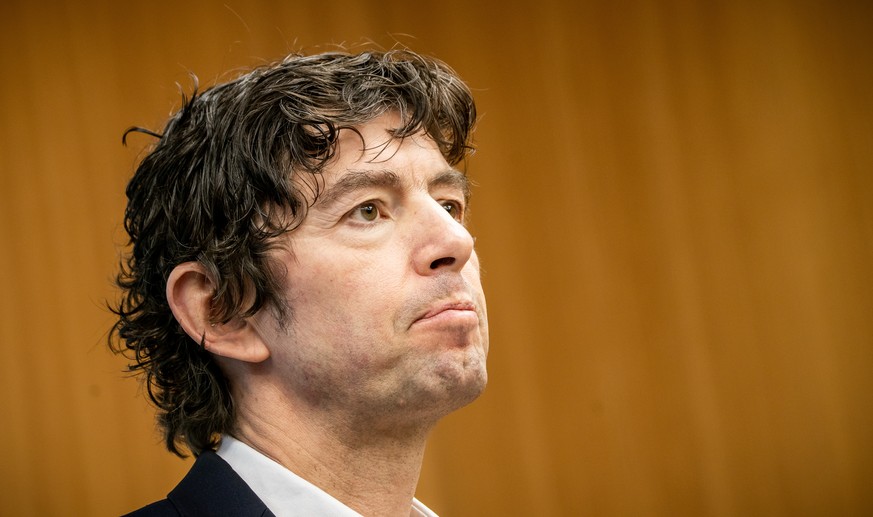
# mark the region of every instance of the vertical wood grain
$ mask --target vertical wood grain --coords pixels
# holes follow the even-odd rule
[[[444,515],[863,515],[873,513],[873,315],[873,8],[861,2],[682,0],[491,2],[281,2],[264,0],[121,3],[99,0],[35,2],[12,0],[0,7],[0,386],[6,448],[0,464],[0,515],[115,515],[164,496],[189,466],[164,452],[137,382],[122,375],[124,361],[107,353],[103,340],[112,320],[103,303],[114,298],[111,281],[125,244],[121,224],[124,186],[148,138],[134,138],[130,148],[120,146],[120,135],[130,124],[159,128],[196,72],[203,85],[296,49],[371,39],[387,47],[397,41],[450,62],[474,88],[482,115],[476,138],[481,151],[469,162],[475,190],[472,225],[482,259],[491,323],[490,386],[481,400],[444,420],[431,439],[418,496]]]

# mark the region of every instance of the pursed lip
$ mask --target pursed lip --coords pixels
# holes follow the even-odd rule
[[[461,311],[472,312],[473,314],[477,314],[475,305],[473,302],[465,300],[456,300],[437,304],[433,306],[423,314],[416,319],[413,324],[432,319],[449,311]]]

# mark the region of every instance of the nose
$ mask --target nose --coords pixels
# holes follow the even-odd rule
[[[473,252],[474,241],[468,230],[458,221],[449,214],[442,205],[429,196],[416,213],[416,223],[413,230],[413,237],[415,244],[415,249],[413,257],[416,271],[422,275],[431,275],[445,271],[460,271],[470,259]]]

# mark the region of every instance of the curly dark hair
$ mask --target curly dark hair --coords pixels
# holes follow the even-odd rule
[[[121,298],[109,308],[119,317],[108,337],[111,349],[130,358],[129,371],[143,374],[149,398],[157,406],[157,419],[169,451],[184,457],[182,445],[195,454],[217,447],[221,434],[232,430],[236,416],[228,382],[209,352],[190,338],[174,318],[165,295],[168,276],[177,264],[195,260],[206,268],[215,284],[211,312],[213,322],[226,322],[270,307],[282,321],[286,310],[277,272],[271,270],[268,255],[278,237],[300,225],[309,205],[295,176],[315,178],[335,154],[339,130],[357,127],[389,111],[398,113],[401,120],[392,137],[401,138],[423,131],[433,139],[448,162],[455,166],[472,151],[471,138],[477,112],[469,89],[445,63],[404,50],[330,53],[307,56],[293,53],[282,61],[255,69],[234,80],[197,93],[196,80],[193,94],[170,119],[161,135],[139,127],[127,130],[146,133],[159,138],[139,165],[126,190],[128,201],[124,221],[131,249],[116,279]]]

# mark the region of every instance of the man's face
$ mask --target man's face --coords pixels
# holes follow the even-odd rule
[[[291,399],[335,413],[360,424],[394,426],[415,419],[431,421],[473,400],[486,385],[486,357],[488,349],[487,315],[473,240],[463,223],[467,193],[466,177],[451,168],[430,138],[421,134],[398,141],[387,132],[398,125],[398,117],[389,114],[357,128],[360,136],[346,129],[341,132],[337,155],[323,173],[321,193],[301,226],[286,236],[285,246],[275,252],[275,258],[287,271],[283,283],[291,317],[282,330],[268,310],[257,314],[254,322],[271,353],[268,367],[274,369]]]

